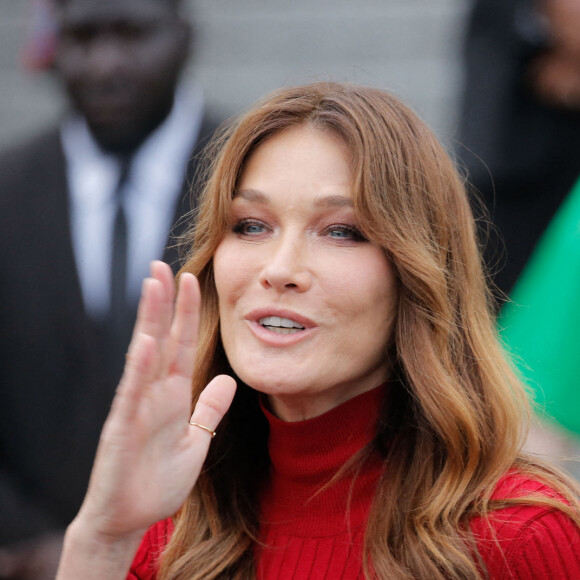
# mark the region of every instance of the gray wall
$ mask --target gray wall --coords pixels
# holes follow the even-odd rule
[[[204,88],[207,102],[218,114],[229,115],[242,110],[263,94],[279,86],[319,80],[347,80],[390,89],[416,109],[431,125],[442,139],[448,140],[453,134],[461,75],[459,47],[467,4],[464,0],[190,0],[186,6],[195,13],[199,25],[197,50],[189,72]],[[63,105],[58,88],[48,75],[23,71],[19,64],[19,53],[30,0],[0,0],[0,147],[35,131],[55,119]]]

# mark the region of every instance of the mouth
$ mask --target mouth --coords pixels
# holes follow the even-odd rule
[[[306,328],[299,323],[291,319],[278,316],[266,316],[258,320],[259,324],[266,329],[278,334],[293,334],[302,331]]]

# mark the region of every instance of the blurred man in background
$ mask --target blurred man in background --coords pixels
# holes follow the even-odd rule
[[[176,266],[178,253],[169,241],[181,215],[191,210],[191,198],[185,194],[195,171],[195,155],[216,126],[205,114],[199,90],[184,86],[181,78],[191,48],[192,30],[179,0],[54,0],[56,21],[54,72],[67,94],[71,106],[58,127],[0,155],[0,385],[0,578],[42,580],[54,577],[63,531],[78,509],[84,495],[98,437],[120,375],[142,281],[152,259],[163,259]]]
[[[507,293],[516,301],[503,307],[500,329],[511,350],[519,356],[522,373],[539,404],[551,421],[540,420],[535,424],[527,443],[528,450],[544,455],[554,461],[580,455],[580,440],[577,377],[570,371],[577,366],[578,331],[566,332],[577,318],[575,288],[578,269],[577,247],[565,247],[577,243],[577,210],[570,193],[580,174],[580,0],[475,0],[469,18],[465,47],[466,75],[458,154],[468,170],[470,179],[485,201],[500,238],[493,236],[485,251],[494,281],[500,290],[498,304],[502,307]],[[560,465],[580,478],[580,464],[567,461]]]

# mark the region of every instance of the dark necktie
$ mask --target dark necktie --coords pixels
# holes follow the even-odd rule
[[[126,312],[127,306],[128,231],[126,214],[124,204],[124,192],[130,170],[130,158],[122,158],[121,163],[121,170],[115,194],[116,208],[112,241],[110,295],[110,312],[111,320],[121,319]]]
[[[107,338],[110,342],[111,354],[113,358],[111,362],[115,368],[122,368],[123,354],[126,350],[129,342],[134,314],[129,304],[127,296],[128,262],[128,242],[129,238],[126,213],[124,201],[125,191],[131,167],[131,159],[124,156],[121,160],[121,170],[115,194],[116,210],[113,228],[110,279],[110,307],[107,325]]]

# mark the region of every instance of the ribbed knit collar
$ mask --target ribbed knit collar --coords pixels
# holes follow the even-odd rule
[[[352,529],[362,526],[366,521],[369,507],[382,467],[381,458],[375,452],[353,482],[352,473],[325,487],[348,460],[372,440],[387,388],[383,385],[353,398],[324,414],[308,420],[296,422],[284,422],[277,418],[263,406],[263,411],[270,425],[269,448],[271,463],[270,484],[262,502],[262,521],[267,520],[285,533],[310,537],[314,534],[322,536],[342,533],[346,527]]]

